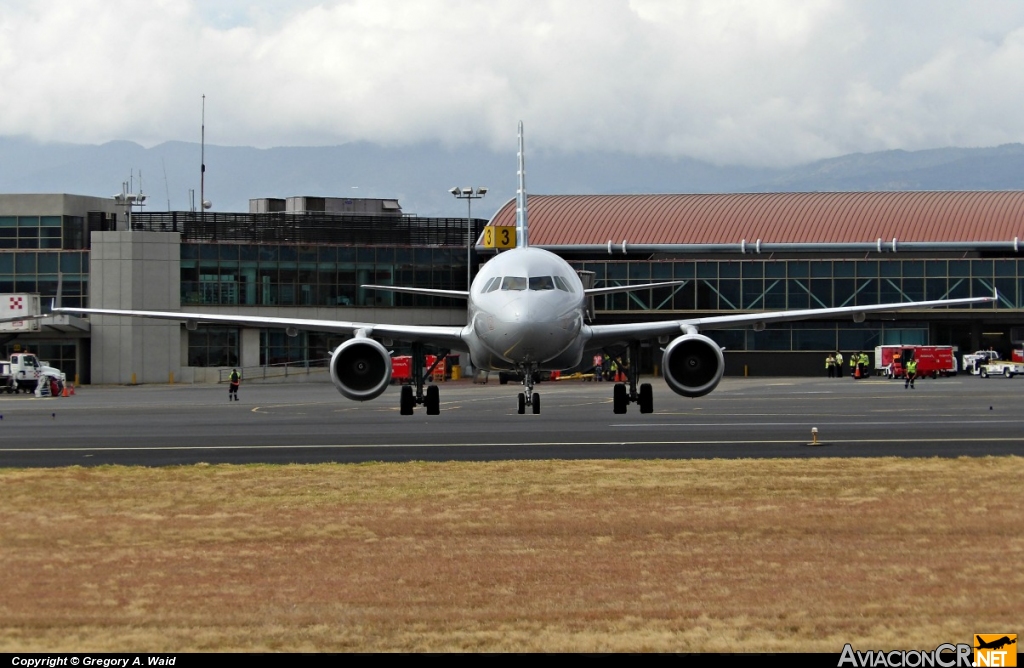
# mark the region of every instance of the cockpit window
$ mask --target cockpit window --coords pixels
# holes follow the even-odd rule
[[[486,293],[494,291],[498,289],[501,283],[502,277],[493,277],[485,286],[482,290],[482,292]]]
[[[553,278],[556,286],[558,289],[567,292],[572,292],[572,290],[569,286],[567,282],[560,276],[555,275]]]
[[[519,291],[527,290],[528,285],[528,281],[526,277],[514,276],[505,276],[502,282],[501,289],[504,291],[508,290]]]
[[[551,276],[538,276],[529,278],[529,290],[554,290],[555,286]]]

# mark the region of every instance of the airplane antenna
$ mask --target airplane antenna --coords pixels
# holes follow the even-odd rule
[[[518,181],[516,223],[517,247],[523,248],[528,247],[528,232],[527,199],[525,181],[525,172],[523,126],[520,120],[518,128],[518,140],[519,145],[518,160]]]

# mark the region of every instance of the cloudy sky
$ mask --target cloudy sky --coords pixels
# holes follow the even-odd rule
[[[784,165],[859,151],[985,146],[1024,141],[1024,3],[1007,1],[775,0],[315,0],[0,0],[0,134],[79,143],[126,139],[150,146],[169,140],[198,141],[202,97],[205,93],[208,143],[253,146],[332,145],[360,139],[394,146],[425,141],[481,144],[501,151],[514,146],[516,121],[524,120],[533,151],[583,151],[598,147],[638,154],[687,155],[721,164]]]

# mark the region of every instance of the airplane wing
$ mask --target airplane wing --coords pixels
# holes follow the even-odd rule
[[[995,301],[999,297],[995,295],[991,297],[984,297],[881,304],[862,306],[791,310],[787,311],[747,313],[665,321],[584,326],[584,336],[588,337],[587,348],[594,348],[631,339],[647,339],[662,336],[673,336],[705,329],[722,328],[821,318],[833,318],[845,315],[858,316],[866,313],[975,304]]]
[[[215,314],[111,309],[75,308],[53,307],[52,313],[123,316],[171,320],[185,323],[191,327],[200,323],[307,330],[355,335],[361,331],[364,336],[387,338],[416,343],[427,343],[460,350],[467,350],[462,335],[465,326],[419,326],[372,323],[349,321]]]

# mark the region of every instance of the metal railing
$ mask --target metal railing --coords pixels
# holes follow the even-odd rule
[[[293,376],[311,375],[313,373],[327,372],[330,358],[323,358],[291,362],[279,363],[267,365],[244,367],[234,367],[239,371],[242,381],[253,381],[286,378]],[[222,367],[219,371],[218,383],[227,383],[233,370]]]

